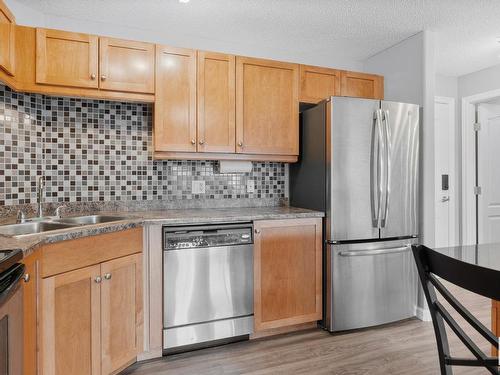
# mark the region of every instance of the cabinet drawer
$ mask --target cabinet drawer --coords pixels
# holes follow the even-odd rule
[[[136,253],[142,252],[143,242],[142,228],[135,228],[133,229],[110,233],[60,242],[44,246],[42,250],[41,271],[41,276],[45,277],[96,264],[112,259]]]

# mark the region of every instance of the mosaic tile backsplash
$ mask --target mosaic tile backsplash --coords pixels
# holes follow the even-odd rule
[[[287,197],[287,169],[284,163],[253,163],[252,173],[236,174],[221,174],[217,172],[217,161],[152,161],[152,108],[151,104],[114,102],[99,100],[64,98],[14,92],[4,85],[0,85],[0,206],[36,203],[37,176],[46,176],[46,202],[130,201],[143,200],[168,200],[269,198],[282,199]],[[192,180],[205,180],[205,194],[191,194]],[[247,193],[247,180],[253,180],[255,188],[254,193]]]

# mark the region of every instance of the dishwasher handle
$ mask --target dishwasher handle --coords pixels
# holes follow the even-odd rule
[[[386,248],[382,249],[371,250],[361,251],[340,251],[339,255],[344,257],[367,256],[381,255],[388,254],[392,254],[405,252],[410,250],[411,246],[412,245],[406,245],[406,246]]]

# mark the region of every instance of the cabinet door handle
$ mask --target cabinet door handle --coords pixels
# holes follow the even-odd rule
[[[192,139],[191,142],[192,145],[195,145],[196,143],[195,139]]]
[[[26,283],[30,281],[30,274],[28,273],[26,273],[23,277],[24,282]]]
[[[204,140],[200,140],[199,143],[201,145],[203,145],[205,143]]]
[[[261,232],[261,230],[257,229],[255,229],[255,233],[258,234],[262,233]]]
[[[101,283],[102,279],[100,276],[98,276],[93,280],[97,283]]]
[[[96,76],[93,72],[90,76],[91,80],[95,80],[96,78]]]
[[[110,280],[112,276],[111,273],[106,273],[105,272],[104,277],[106,280]]]
[[[239,142],[238,145],[239,147],[243,147],[243,143],[241,142]]]
[[[101,80],[104,81],[108,78],[107,77],[106,75],[101,75]]]

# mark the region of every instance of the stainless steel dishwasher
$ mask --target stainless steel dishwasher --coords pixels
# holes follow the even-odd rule
[[[166,353],[173,352],[247,338],[253,331],[253,240],[251,223],[239,224],[174,227],[163,227],[163,348]]]

